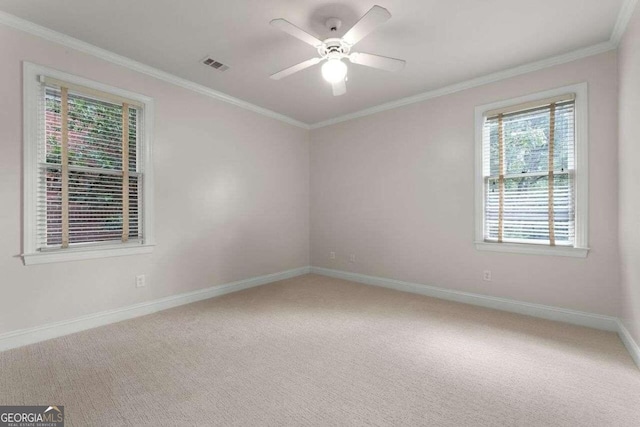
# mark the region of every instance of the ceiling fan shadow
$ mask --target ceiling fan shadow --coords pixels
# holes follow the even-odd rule
[[[319,6],[312,10],[308,16],[307,22],[304,23],[313,33],[318,35],[322,39],[330,37],[342,37],[346,32],[350,28],[359,20],[366,10],[355,10],[352,6],[341,3],[327,3]],[[342,26],[333,34],[325,25],[327,20],[334,17],[339,17],[342,21]]]

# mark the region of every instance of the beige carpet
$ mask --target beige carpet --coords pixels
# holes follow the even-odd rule
[[[640,426],[640,373],[615,334],[423,297],[314,275],[307,275],[14,350],[0,353],[0,404],[64,404],[68,426],[236,425],[241,426],[321,425],[554,426]]]

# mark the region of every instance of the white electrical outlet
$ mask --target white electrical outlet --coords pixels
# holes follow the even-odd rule
[[[349,261],[352,263],[355,263],[356,261],[356,256],[355,254],[351,254],[349,257]]]
[[[329,258],[333,260],[336,259],[336,253],[332,251],[329,254]]]
[[[146,285],[146,279],[145,275],[137,275],[136,278],[136,287],[138,288],[145,287]]]
[[[486,281],[491,281],[492,279],[492,274],[490,270],[485,270],[483,274],[483,280]]]

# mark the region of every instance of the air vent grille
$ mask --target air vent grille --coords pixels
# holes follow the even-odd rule
[[[208,66],[219,71],[224,71],[230,68],[226,65],[210,57],[205,57],[202,61],[203,64]]]

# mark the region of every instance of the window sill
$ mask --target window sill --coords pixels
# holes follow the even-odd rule
[[[90,248],[77,248],[61,250],[56,250],[24,254],[22,256],[25,265],[30,265],[83,260],[132,255],[148,254],[153,253],[154,245],[143,245],[138,244],[134,245],[115,245]]]
[[[561,246],[548,246],[529,244],[477,242],[475,244],[477,250],[486,251],[536,255],[556,256],[560,256],[582,258],[586,258],[588,254],[589,248],[580,248]]]

